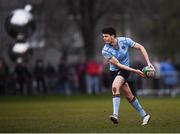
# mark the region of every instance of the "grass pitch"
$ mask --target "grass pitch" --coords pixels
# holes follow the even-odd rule
[[[126,100],[125,98],[121,98],[120,117],[119,124],[115,125],[109,120],[109,116],[112,112],[112,106],[111,95],[107,94],[106,95],[86,96],[70,96],[66,97],[62,96],[47,96],[25,97],[0,97],[0,132],[15,132],[22,133],[44,132],[42,133],[51,132],[55,133],[66,132],[76,132],[80,133],[83,132],[94,133],[98,132],[109,133],[109,132],[114,133],[128,132],[139,133],[165,132],[169,133],[176,132],[176,133],[180,132],[180,97],[172,98],[139,98],[139,100],[147,112],[151,114],[152,118],[150,122],[147,126],[141,126],[141,118],[137,113]]]

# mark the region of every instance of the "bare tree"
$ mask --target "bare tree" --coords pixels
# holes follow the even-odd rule
[[[174,59],[176,55],[180,50],[179,43],[180,45],[180,31],[179,33],[180,25],[180,11],[179,9],[180,5],[180,1],[176,0],[177,1],[161,0],[160,17],[158,25],[158,37],[157,39],[159,40],[160,44],[159,50],[165,55],[170,57]],[[179,60],[178,58],[177,60]]]
[[[94,42],[95,38],[95,32],[96,26],[98,22],[101,18],[108,10],[108,6],[110,2],[109,0],[71,0],[67,0],[67,4],[69,12],[74,18],[74,20],[78,27],[81,33],[83,38],[84,44],[85,55],[87,60],[95,57],[95,46]]]

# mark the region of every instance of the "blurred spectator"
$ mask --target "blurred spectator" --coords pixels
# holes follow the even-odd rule
[[[17,84],[16,80],[16,76],[15,78],[14,72],[9,72],[9,74],[7,80],[7,89],[9,90],[6,91],[7,95],[16,95],[17,93],[17,87],[15,86],[17,86],[16,82]],[[32,89],[31,88],[31,90],[32,90]]]
[[[31,75],[30,71],[29,71],[27,66],[26,63],[23,62],[21,58],[20,58],[18,59],[17,60],[17,64],[15,66],[14,75],[15,73],[16,82],[16,86],[19,91],[20,91],[20,95],[24,95],[30,92],[31,91],[26,91],[29,90],[33,90],[29,87],[31,79]]]
[[[72,94],[78,93],[78,86],[79,86],[77,73],[76,73],[74,65],[73,65],[69,67],[68,76],[69,90],[72,90],[70,91],[74,93]]]
[[[180,64],[178,62],[175,66],[176,69],[178,74],[177,75],[178,82],[176,83],[179,85],[177,85],[180,89]]]
[[[8,75],[9,72],[8,67],[5,62],[4,58],[2,57],[0,57],[0,96],[4,96],[6,93],[6,87]]]
[[[102,69],[100,65],[94,60],[91,60],[87,62],[86,67],[86,90],[88,91],[86,91],[88,94],[92,94],[93,93],[93,89],[94,91],[97,95],[100,91],[100,87],[101,89],[100,84],[100,75],[102,71]]]
[[[69,91],[68,75],[68,70],[69,72],[67,62],[66,63],[66,58],[63,56],[62,56],[59,61],[58,66],[58,76],[59,82],[58,89],[60,93],[68,95],[70,94]]]
[[[52,64],[48,62],[47,66],[46,67],[47,84],[47,88],[48,92],[52,93],[53,91],[54,88],[55,90],[56,80],[56,70]]]
[[[102,83],[101,82],[102,86],[102,90],[101,88],[102,92],[111,92],[110,88],[111,90],[111,86],[109,74],[109,66],[106,65],[108,64],[107,60],[104,59],[102,65],[102,70],[103,70],[101,75],[101,79]]]
[[[166,60],[161,62],[161,71],[163,83],[163,87],[166,89],[170,89],[171,94],[172,96],[176,95],[173,93],[176,93],[171,90],[174,89],[178,81],[177,78],[177,71],[176,71],[174,66],[171,62],[171,59],[169,58]]]
[[[155,76],[153,79],[153,89],[160,89],[160,85],[161,75],[161,67],[160,62],[158,57],[155,57],[152,63],[155,68],[156,71]]]
[[[85,72],[86,74],[85,69],[85,64],[84,63],[80,61],[80,62],[77,63],[75,68],[76,70],[77,77],[78,81],[78,87],[80,91],[80,92],[84,93],[87,91],[84,91],[86,87],[85,78]]]
[[[45,77],[46,73],[45,75],[46,71],[45,73],[45,67],[42,59],[37,59],[35,63],[34,70],[33,68],[33,73],[35,80],[36,85],[35,83],[36,91],[39,93],[37,94],[41,94],[41,91],[43,91],[43,94],[47,94],[47,89]]]

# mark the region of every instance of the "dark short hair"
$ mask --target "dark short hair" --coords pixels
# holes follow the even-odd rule
[[[102,31],[103,35],[104,34],[114,35],[116,38],[116,33],[115,29],[111,27],[106,27],[108,28],[103,28]]]

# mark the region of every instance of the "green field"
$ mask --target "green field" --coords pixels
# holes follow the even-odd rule
[[[118,125],[114,125],[109,119],[109,116],[112,112],[111,95],[105,94],[106,95],[86,96],[66,96],[68,97],[60,96],[47,96],[25,97],[0,97],[0,132],[29,132],[27,133],[40,132],[79,132],[101,132],[105,133],[112,132],[134,132],[132,133],[141,132],[165,132],[169,133],[176,132],[180,132],[180,97],[172,98],[139,98],[141,103],[147,111],[151,114],[152,118],[150,122],[147,126],[141,126],[141,119],[136,112],[126,100],[125,98],[122,98],[120,111],[121,113],[120,121]]]

